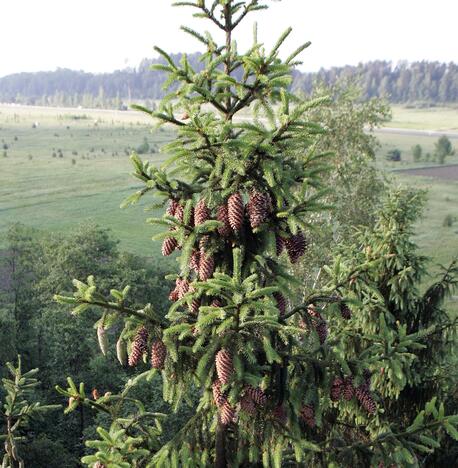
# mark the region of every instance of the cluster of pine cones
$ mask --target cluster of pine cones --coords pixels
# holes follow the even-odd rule
[[[253,232],[267,222],[273,210],[270,194],[255,189],[250,192],[248,202],[245,207],[241,192],[236,192],[229,196],[226,203],[218,207],[216,211],[216,220],[223,224],[217,229],[220,236],[225,237],[238,233],[242,230],[246,216]],[[276,243],[277,255],[280,255],[285,248],[291,262],[295,264],[305,252],[307,246],[307,242],[303,233],[299,232],[288,237],[276,236]],[[199,250],[194,251],[191,261],[191,266],[198,274],[201,279],[211,274],[214,267],[213,259],[210,255],[206,256],[201,244]],[[212,213],[202,198],[197,203],[191,217],[191,224],[197,226],[212,218]],[[172,199],[169,203],[166,214],[174,217],[179,221],[183,221],[184,208],[178,200]],[[180,247],[176,238],[172,237],[166,237],[163,242],[162,249],[162,254],[167,257]]]
[[[231,424],[236,418],[236,408],[228,401],[227,396],[222,390],[222,385],[229,383],[234,372],[234,368],[231,353],[226,348],[222,348],[215,356],[215,364],[217,377],[212,386],[213,397],[215,405],[218,407],[220,420],[223,425]],[[244,390],[240,400],[240,409],[249,415],[253,415],[257,412],[257,407],[262,407],[266,405],[267,397],[262,389],[247,385]]]
[[[129,366],[133,367],[137,365],[140,360],[148,351],[149,332],[143,325],[138,330],[133,340],[130,354],[128,360]],[[166,347],[162,340],[158,339],[154,339],[150,346],[150,356],[152,368],[159,369],[163,369],[167,353]]]
[[[355,388],[352,375],[344,378],[338,377],[335,378],[331,386],[330,393],[331,400],[337,402],[342,398],[347,401],[350,401],[355,395],[362,408],[363,408],[370,414],[374,414],[377,408],[374,399],[370,390],[370,379],[371,375],[369,371],[365,370],[364,373],[364,382]]]

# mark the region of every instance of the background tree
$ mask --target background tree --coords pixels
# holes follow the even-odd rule
[[[435,144],[435,152],[434,154],[437,160],[440,164],[444,164],[446,157],[454,154],[454,151],[451,142],[447,136],[443,134],[438,140]]]
[[[421,160],[422,156],[422,149],[421,145],[417,144],[416,145],[412,147],[412,153],[414,162],[418,162]]]

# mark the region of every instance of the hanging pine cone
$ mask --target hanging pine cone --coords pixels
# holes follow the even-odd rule
[[[143,355],[147,351],[148,331],[143,325],[138,331],[136,335],[132,344],[131,351],[128,362],[130,367],[136,366]]]
[[[352,315],[351,310],[345,302],[340,302],[339,307],[341,316],[346,320],[352,319],[351,318]]]
[[[178,295],[178,291],[176,288],[172,290],[169,295],[169,300],[173,302],[175,302],[177,301],[179,296]]]
[[[98,326],[97,329],[97,335],[98,339],[99,347],[103,355],[105,356],[107,352],[108,346],[108,341],[105,328],[102,326]]]
[[[268,216],[270,207],[270,198],[268,194],[264,193],[255,190],[251,192],[247,206],[247,210],[250,222],[252,229],[255,229],[265,222]]]
[[[300,411],[300,415],[301,417],[304,421],[310,428],[314,428],[316,424],[314,408],[310,405],[304,405]]]
[[[212,389],[213,397],[215,403],[217,407],[221,407],[226,400],[226,398],[222,392],[221,387],[221,383],[217,378],[212,385]]]
[[[151,362],[152,368],[159,369],[163,369],[167,351],[166,347],[162,341],[158,339],[153,342],[151,348]]]
[[[323,318],[322,320],[318,322],[315,328],[317,334],[321,345],[326,341],[328,334],[328,330],[327,323]]]
[[[216,298],[214,299],[213,299],[210,305],[211,305],[211,307],[219,308],[223,306],[221,300],[217,298]]]
[[[370,414],[374,414],[376,411],[376,404],[373,398],[371,393],[366,384],[362,384],[355,389],[355,394],[361,406]]]
[[[174,216],[176,212],[177,206],[178,208],[179,202],[175,199],[170,199],[169,202],[168,206],[166,210],[166,214],[170,216]]]
[[[183,222],[184,218],[184,207],[179,203],[178,203],[175,210],[174,215],[177,220],[181,222]]]
[[[116,349],[117,358],[121,365],[124,366],[126,365],[128,360],[127,349],[127,344],[125,340],[121,337],[117,340]]]
[[[234,371],[231,353],[227,349],[223,348],[216,354],[215,359],[216,371],[219,379],[222,384],[226,384],[229,382],[232,375]]]
[[[194,249],[191,254],[190,258],[190,262],[189,264],[190,268],[194,270],[197,274],[199,272],[200,258],[200,253],[198,250]]]
[[[332,401],[338,401],[340,398],[342,394],[344,387],[344,380],[340,377],[336,377],[332,383],[330,392],[330,396]]]
[[[204,250],[200,251],[199,275],[200,281],[206,281],[212,277],[214,270],[214,256],[206,254]]]
[[[251,397],[246,392],[242,397],[240,401],[240,407],[242,411],[251,416],[254,416],[256,413],[256,409],[255,404]]]
[[[189,308],[190,312],[195,315],[199,312],[199,309],[201,305],[201,300],[198,298],[194,298],[193,300],[192,298],[191,304]]]
[[[286,312],[287,302],[284,296],[279,292],[275,292],[273,295],[274,298],[276,302],[277,308],[279,309],[280,315],[281,316],[285,314]]]
[[[239,192],[236,192],[229,197],[227,205],[228,207],[228,215],[229,223],[231,227],[234,232],[239,232],[243,225],[244,209],[243,200]]]
[[[273,413],[272,413],[274,418],[278,420],[281,424],[286,424],[287,420],[287,415],[284,407],[281,403],[274,408]]]
[[[347,401],[349,401],[353,398],[355,391],[353,384],[353,376],[349,376],[344,379],[344,386],[342,394],[344,399]]]
[[[206,205],[205,201],[202,199],[197,203],[194,214],[195,225],[197,226],[202,224],[206,221],[210,219],[210,211]]]
[[[178,299],[182,299],[183,298],[185,294],[187,294],[190,288],[190,286],[188,280],[179,278],[175,281],[177,281],[177,287],[178,295]]]
[[[224,224],[222,226],[218,228],[218,232],[221,236],[226,237],[230,236],[232,232],[232,230],[231,226],[229,222],[228,209],[226,205],[223,205],[217,208],[217,220]]]
[[[163,256],[167,256],[171,255],[178,246],[178,242],[176,238],[172,237],[166,237],[163,242],[162,247],[162,254]]]
[[[297,262],[302,255],[304,255],[307,245],[306,239],[302,232],[298,232],[297,234],[285,239],[285,246],[290,260],[293,264]]]
[[[368,369],[364,369],[363,372],[363,377],[366,385],[369,390],[370,387],[370,383],[372,375],[372,372]]]
[[[235,411],[234,409],[227,400],[225,400],[221,407],[220,412],[220,416],[221,422],[223,425],[227,425],[234,421],[235,415]]]
[[[267,397],[263,390],[258,387],[254,387],[250,385],[246,387],[245,391],[257,405],[261,406],[265,405],[267,401]]]
[[[283,251],[285,247],[285,241],[283,237],[282,237],[278,234],[277,233],[275,238],[276,242],[276,255],[279,256],[280,256]]]

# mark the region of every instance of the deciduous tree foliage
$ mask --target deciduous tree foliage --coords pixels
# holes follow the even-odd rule
[[[167,85],[175,85],[156,113],[138,106],[160,122],[177,127],[177,138],[164,149],[170,156],[161,169],[132,155],[136,176],[145,186],[126,201],[132,203],[149,193],[167,209],[162,218],[148,220],[164,229],[157,237],[163,241],[163,256],[179,251],[177,270],[167,277],[174,282],[169,295],[171,305],[165,318],[155,310],[154,303],[138,308],[127,304],[129,288],[112,289],[109,296],[99,289],[93,275],[85,281],[74,280],[74,296],[55,296],[59,302],[72,304],[76,315],[98,306],[103,311],[96,323],[102,353],[116,345],[105,338],[109,330],[123,325],[116,346],[118,359],[134,368],[148,362],[152,369],[136,377],[149,379],[161,371],[164,398],[175,409],[198,398],[194,414],[169,442],[158,444],[159,431],[133,428],[144,416],[141,404],[124,418],[111,410],[120,395],[88,398],[83,384],[78,388],[70,378],[68,389],[58,388],[69,400],[69,410],[88,404],[112,416],[110,431],[99,430],[102,440],[89,442],[98,451],[83,461],[93,466],[280,466],[294,463],[340,465],[365,459],[371,462],[415,464],[419,433],[424,434],[423,447],[431,451],[437,441],[427,442],[431,429],[445,427],[454,437],[458,418],[446,414],[433,398],[417,416],[397,430],[390,420],[381,430],[374,430],[384,413],[384,400],[371,390],[371,367],[393,356],[401,362],[411,349],[418,349],[427,332],[403,328],[387,330],[382,321],[372,326],[378,340],[367,339],[365,352],[360,354],[357,325],[352,333],[339,334],[337,315],[351,321],[352,304],[364,301],[351,295],[352,288],[368,288],[376,300],[381,295],[366,277],[383,262],[392,260],[392,252],[381,251],[381,258],[358,258],[348,267],[339,260],[322,287],[307,290],[300,304],[290,303],[291,290],[301,282],[290,274],[290,266],[301,259],[311,235],[311,214],[325,210],[323,176],[330,155],[319,151],[319,140],[325,129],[305,116],[328,99],[324,97],[305,102],[289,92],[296,56],[309,45],[302,45],[283,61],[278,52],[291,31],[287,30],[269,52],[257,40],[256,29],[252,47],[243,54],[238,51],[234,34],[239,24],[250,14],[268,6],[264,1],[202,0],[175,3],[192,8],[196,16],[207,20],[224,33],[225,44],[219,46],[211,34],[182,28],[206,47],[201,71],[194,70],[185,55],[179,64],[158,47],[167,64],[154,67],[168,74]],[[329,429],[329,424],[342,424],[354,418],[367,427],[361,439],[343,437]],[[342,395],[342,418],[329,421],[329,413]],[[249,122],[234,119],[248,107],[254,114]]]

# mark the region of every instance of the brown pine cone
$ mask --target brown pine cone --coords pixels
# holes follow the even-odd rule
[[[332,401],[338,401],[341,397],[344,387],[344,380],[340,377],[336,377],[332,383],[332,384],[330,392],[330,396]]]
[[[200,261],[200,253],[198,250],[194,249],[191,254],[190,259],[189,267],[197,273],[198,273],[199,269]]]
[[[285,247],[285,241],[283,237],[282,237],[278,234],[277,233],[275,238],[276,242],[276,255],[279,256],[280,256],[283,251]]]
[[[157,339],[153,342],[151,346],[151,362],[152,368],[159,369],[163,369],[164,367],[165,359],[167,354],[167,350],[165,345],[162,340]]]
[[[353,384],[353,376],[349,376],[344,379],[344,385],[342,394],[344,399],[347,401],[349,401],[353,398],[355,391]]]
[[[318,323],[317,324],[315,328],[317,334],[321,345],[326,341],[328,334],[327,322],[323,319]]]
[[[228,207],[228,215],[229,223],[231,227],[234,232],[239,232],[242,227],[243,223],[244,213],[244,206],[242,197],[238,191],[229,197],[227,205]]]
[[[169,202],[168,206],[166,210],[166,214],[170,216],[174,216],[176,212],[176,210],[179,204],[178,200],[174,199],[170,199]]]
[[[219,379],[222,384],[226,384],[229,382],[234,370],[231,353],[227,349],[223,348],[216,354],[215,359],[216,371]]]
[[[215,403],[217,407],[221,407],[226,399],[221,389],[221,383],[218,379],[213,382],[212,387],[213,398]]]
[[[194,214],[195,225],[197,226],[202,224],[206,221],[210,219],[210,211],[206,205],[205,201],[202,199],[197,203]]]
[[[248,414],[248,415],[253,416],[256,414],[256,409],[255,404],[251,397],[246,392],[242,397],[240,401],[240,406],[241,410]]]
[[[223,425],[227,425],[234,421],[235,415],[235,411],[234,409],[227,400],[225,400],[220,409],[220,414],[221,422]]]
[[[207,255],[204,250],[200,251],[199,275],[200,281],[206,281],[212,277],[214,270],[214,257],[211,255]]]
[[[192,314],[197,314],[201,305],[201,301],[199,298],[196,298],[192,299],[189,309]]]
[[[229,222],[228,209],[226,205],[223,205],[217,208],[217,220],[224,224],[222,226],[218,228],[218,233],[223,237],[227,237],[231,235],[232,231],[232,230],[231,226]]]
[[[302,255],[304,255],[307,245],[306,239],[302,232],[298,232],[297,234],[285,239],[285,246],[290,260],[293,264],[297,262]]]
[[[211,303],[211,307],[213,307],[218,308],[223,306],[223,305],[220,299],[218,298],[214,298]]]
[[[270,198],[268,194],[253,190],[250,195],[249,201],[247,205],[247,210],[252,230],[257,228],[264,223],[268,216],[270,207]]]
[[[255,403],[260,406],[264,406],[265,405],[267,401],[267,397],[263,390],[258,387],[254,387],[250,385],[245,388],[245,393],[248,394]]]
[[[376,404],[373,398],[371,393],[366,384],[362,384],[355,389],[355,394],[361,406],[370,414],[374,414],[376,411]]]
[[[175,281],[177,281],[177,287],[178,295],[178,299],[182,299],[183,298],[185,294],[187,294],[190,288],[190,286],[188,280],[179,278]]]
[[[303,419],[306,424],[307,425],[311,428],[314,428],[316,424],[314,408],[310,405],[304,405],[301,410],[300,413],[301,418]]]
[[[280,313],[280,316],[283,316],[286,312],[287,303],[286,299],[283,295],[283,294],[279,292],[275,292],[273,295]]]
[[[175,302],[177,301],[179,297],[178,295],[178,291],[176,288],[172,290],[169,295],[169,300]]]
[[[278,420],[281,424],[286,424],[287,420],[287,415],[284,406],[281,404],[280,404],[276,406],[273,411],[273,417]]]
[[[346,320],[352,319],[351,318],[352,314],[351,310],[345,302],[340,302],[339,307],[342,318],[343,318]]]
[[[168,237],[164,239],[162,246],[162,254],[163,256],[167,256],[171,255],[178,246],[178,242],[176,238],[172,237]]]
[[[147,350],[148,333],[147,329],[143,326],[141,326],[136,335],[132,344],[131,351],[129,358],[128,363],[130,367],[136,366],[143,355]]]
[[[184,208],[179,202],[176,207],[174,215],[178,221],[183,222],[184,218]]]
[[[100,395],[97,389],[98,388],[94,388],[91,393],[92,397],[94,400],[98,400],[100,397]]]

